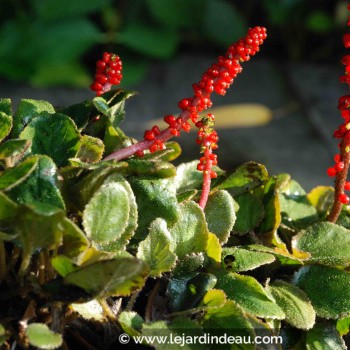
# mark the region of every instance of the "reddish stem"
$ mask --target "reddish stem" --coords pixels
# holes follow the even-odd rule
[[[345,182],[346,182],[348,174],[350,161],[350,157],[349,146],[344,146],[342,141],[341,150],[341,154],[343,163],[344,161],[344,166],[343,170],[338,172],[336,176],[335,183],[335,187],[334,200],[332,208],[330,213],[327,218],[327,220],[335,224],[341,212],[343,205],[340,200],[340,196],[344,191]]]
[[[212,152],[211,148],[206,148],[204,152],[204,157],[206,158],[204,171],[203,172],[203,178],[202,191],[199,203],[199,206],[204,210],[205,207],[207,202],[210,190],[211,180],[212,165],[212,161],[210,158],[210,154],[211,156]]]

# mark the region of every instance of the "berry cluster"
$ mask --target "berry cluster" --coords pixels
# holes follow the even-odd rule
[[[122,63],[120,59],[117,55],[110,53],[104,51],[102,59],[96,62],[96,73],[94,82],[90,85],[90,89],[96,92],[96,95],[99,96],[106,92],[110,90],[112,85],[119,85],[121,81],[122,77]]]
[[[339,97],[338,108],[340,111],[343,122],[334,132],[334,137],[340,139],[339,147],[340,151],[334,158],[334,166],[327,169],[328,176],[332,177],[336,177],[335,182],[335,199],[329,219],[335,222],[341,210],[341,204],[350,204],[350,199],[348,195],[343,192],[350,190],[350,182],[346,180],[349,168],[350,154],[350,94]],[[345,74],[340,77],[340,82],[348,84],[350,88],[350,55],[348,54],[342,58],[342,63],[345,67]],[[343,39],[344,48],[350,48],[350,34],[344,34]],[[348,20],[347,25],[350,26],[350,20]],[[350,10],[350,5],[348,5],[348,10]]]
[[[215,118],[213,114],[206,114],[208,115],[196,123],[196,127],[198,128],[198,137],[195,142],[201,146],[201,152],[205,155],[199,159],[200,161],[197,166],[197,170],[210,173],[210,178],[217,178],[217,173],[212,170],[212,166],[217,165],[217,155],[212,153],[212,151],[218,148],[217,142],[218,138],[217,131],[213,130],[214,122]]]
[[[213,114],[207,114],[207,116],[202,118],[201,120],[196,123],[196,127],[198,127],[198,137],[195,142],[201,146],[201,152],[203,155],[200,159],[200,161],[197,165],[197,170],[203,172],[203,183],[201,196],[199,202],[199,206],[204,209],[209,195],[210,189],[211,179],[217,177],[217,173],[211,168],[217,164],[217,155],[211,152],[219,147],[217,146],[218,136],[216,132],[213,128],[215,118]]]
[[[213,105],[210,96],[213,92],[224,96],[226,92],[231,85],[236,77],[242,70],[240,63],[248,60],[259,51],[259,47],[263,42],[266,37],[266,29],[262,27],[255,27],[249,29],[245,37],[229,47],[225,56],[220,56],[215,64],[212,64],[204,74],[199,82],[192,85],[194,96],[190,98],[185,98],[179,101],[178,106],[182,111],[179,117],[168,115],[164,117],[164,121],[169,125],[165,131],[159,134],[155,133],[153,129],[158,127],[154,125],[151,130],[146,130],[144,137],[144,141],[155,141],[148,146],[151,152],[162,149],[165,141],[173,136],[179,136],[181,129],[188,133],[191,127],[187,120],[191,120],[193,123],[197,123],[199,119],[199,113]]]

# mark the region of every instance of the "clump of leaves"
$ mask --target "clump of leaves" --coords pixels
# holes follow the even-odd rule
[[[286,174],[270,175],[263,165],[251,162],[242,165],[230,175],[217,168],[218,177],[213,180],[207,204],[203,211],[197,203],[200,197],[202,179],[196,161],[175,166],[169,162],[181,155],[180,147],[175,142],[167,142],[167,149],[147,154],[144,158],[131,157],[122,161],[100,161],[104,152],[117,150],[134,142],[119,129],[125,100],[133,95],[132,91],[118,89],[79,104],[58,110],[45,101],[22,100],[14,113],[9,99],[0,100],[1,124],[0,165],[0,296],[2,303],[0,314],[0,342],[6,350],[16,343],[20,347],[57,348],[63,345],[71,349],[88,341],[93,348],[115,348],[121,332],[132,336],[176,333],[197,334],[224,332],[237,335],[281,335],[288,346],[313,348],[316,339],[322,348],[346,349],[342,336],[349,331],[350,302],[349,247],[349,213],[344,208],[337,224],[323,221],[332,205],[333,189],[320,186],[308,193]],[[245,344],[241,348],[254,350],[254,345]],[[161,350],[162,344],[147,344]]]

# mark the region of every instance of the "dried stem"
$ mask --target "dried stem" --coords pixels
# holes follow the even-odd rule
[[[327,218],[327,220],[335,224],[341,212],[343,205],[339,199],[341,194],[344,193],[344,189],[345,183],[347,179],[349,169],[350,157],[350,153],[347,145],[345,148],[342,143],[341,148],[342,161],[344,162],[344,166],[343,170],[338,172],[336,176],[335,183],[335,187],[334,200],[332,208],[330,213]]]

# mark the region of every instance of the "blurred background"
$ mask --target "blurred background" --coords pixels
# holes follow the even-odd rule
[[[122,87],[138,90],[140,94],[127,103],[127,118],[122,126],[135,137],[142,137],[144,126],[166,114],[177,112],[177,100],[191,96],[191,84],[199,79],[204,71],[227,46],[245,34],[247,28],[257,25],[268,27],[268,39],[257,56],[243,66],[243,72],[224,98],[213,99],[217,106],[229,106],[227,119],[219,128],[219,165],[225,169],[231,169],[244,161],[253,160],[264,163],[271,173],[289,172],[308,189],[318,184],[332,184],[326,175],[326,168],[332,165],[332,157],[337,148],[332,136],[333,129],[342,122],[336,110],[337,100],[347,90],[337,82],[343,70],[339,62],[345,51],[342,45],[342,34],[346,31],[347,1],[341,0],[102,0],[0,0],[0,95],[14,99],[15,104],[22,98],[46,99],[57,105],[72,104],[93,96],[88,87],[92,81],[95,63],[104,50],[117,53],[123,60],[123,76]],[[193,159],[198,151],[193,145],[193,136],[179,139],[184,151],[181,161]],[[252,103],[257,103],[268,110],[250,108]]]

